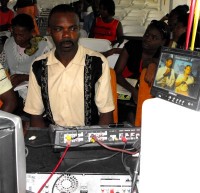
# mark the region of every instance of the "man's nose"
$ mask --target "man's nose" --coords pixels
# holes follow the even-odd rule
[[[69,37],[70,35],[70,30],[68,29],[64,29],[63,32],[63,37]]]

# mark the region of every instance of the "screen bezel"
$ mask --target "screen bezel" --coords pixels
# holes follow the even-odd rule
[[[0,110],[0,131],[4,131],[8,133],[7,136],[5,134],[4,138],[6,138],[6,141],[10,145],[6,144],[1,147],[6,149],[3,151],[12,151],[11,153],[6,156],[10,157],[10,158],[12,162],[12,166],[10,166],[11,162],[6,162],[6,168],[11,167],[9,171],[11,171],[6,173],[6,175],[10,175],[11,173],[12,180],[5,182],[14,190],[11,192],[16,193],[25,193],[26,191],[26,166],[25,147],[23,131],[23,130],[21,118],[13,114],[5,112]],[[0,159],[4,159],[4,157],[1,157]],[[10,141],[7,140],[8,138]]]

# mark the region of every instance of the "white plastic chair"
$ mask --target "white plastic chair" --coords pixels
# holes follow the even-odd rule
[[[80,38],[79,40],[79,44],[85,47],[98,52],[104,52],[110,50],[112,48],[111,43],[110,41],[103,39],[87,38]],[[107,56],[108,63],[110,68],[114,68],[114,67],[119,56],[119,54],[114,54],[112,55],[108,57]],[[122,45],[120,47],[124,45],[122,43]]]
[[[128,7],[132,5],[132,0],[120,0],[118,4],[119,5],[124,7]]]
[[[158,20],[162,18],[165,14],[163,11],[155,11],[151,10],[151,12],[150,10],[146,18],[146,19],[150,20],[151,18],[154,19]]]
[[[141,17],[146,18],[147,14],[145,11],[140,11],[142,10],[138,11],[132,11],[127,14],[127,16],[134,16],[140,18]]]
[[[135,26],[142,26],[143,24],[143,20],[138,20],[140,19],[136,20],[122,20],[121,22],[124,29],[124,26],[128,25],[131,26],[132,25],[133,26],[137,25]]]
[[[139,19],[141,22],[141,19],[144,23],[146,19],[146,17],[144,16],[139,16],[141,17],[137,16],[127,16],[123,18],[123,20],[127,20],[136,21]]]
[[[108,63],[110,68],[114,69],[116,63],[119,57],[119,54],[114,54],[112,55],[107,57]]]
[[[102,52],[109,50],[112,48],[111,43],[110,41],[105,39],[89,38],[80,38],[79,40],[79,44],[87,48],[91,49],[95,51]]]
[[[118,16],[122,18],[123,19],[127,14],[126,10],[124,9],[117,9],[119,10],[115,10],[115,16]]]
[[[158,10],[160,10],[160,4],[157,2],[158,3],[154,2],[146,2],[145,4],[147,9],[148,8],[152,8]]]
[[[132,1],[132,4],[135,10],[137,7],[137,9],[141,9],[145,8],[146,4],[145,6],[145,1],[143,0],[137,0],[138,1],[136,1],[136,0]]]
[[[126,36],[141,37],[142,37],[146,29],[144,26],[123,26],[124,35]]]

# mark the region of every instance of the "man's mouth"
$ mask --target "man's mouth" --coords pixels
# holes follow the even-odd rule
[[[68,47],[66,48],[73,46],[74,43],[71,41],[65,41],[61,43],[62,48],[63,47]]]

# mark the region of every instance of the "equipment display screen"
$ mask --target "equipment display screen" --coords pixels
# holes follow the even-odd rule
[[[171,49],[167,48],[169,49],[163,49],[161,55],[152,89],[154,89],[158,88],[160,92],[169,93],[176,96],[179,95],[184,96],[188,98],[194,99],[198,99],[199,95],[200,87],[200,58],[199,53],[195,52],[175,49]]]
[[[163,47],[161,53],[154,81],[151,90],[151,94],[156,97],[161,98],[168,101],[188,108],[199,111],[200,109],[200,52],[186,50]]]

